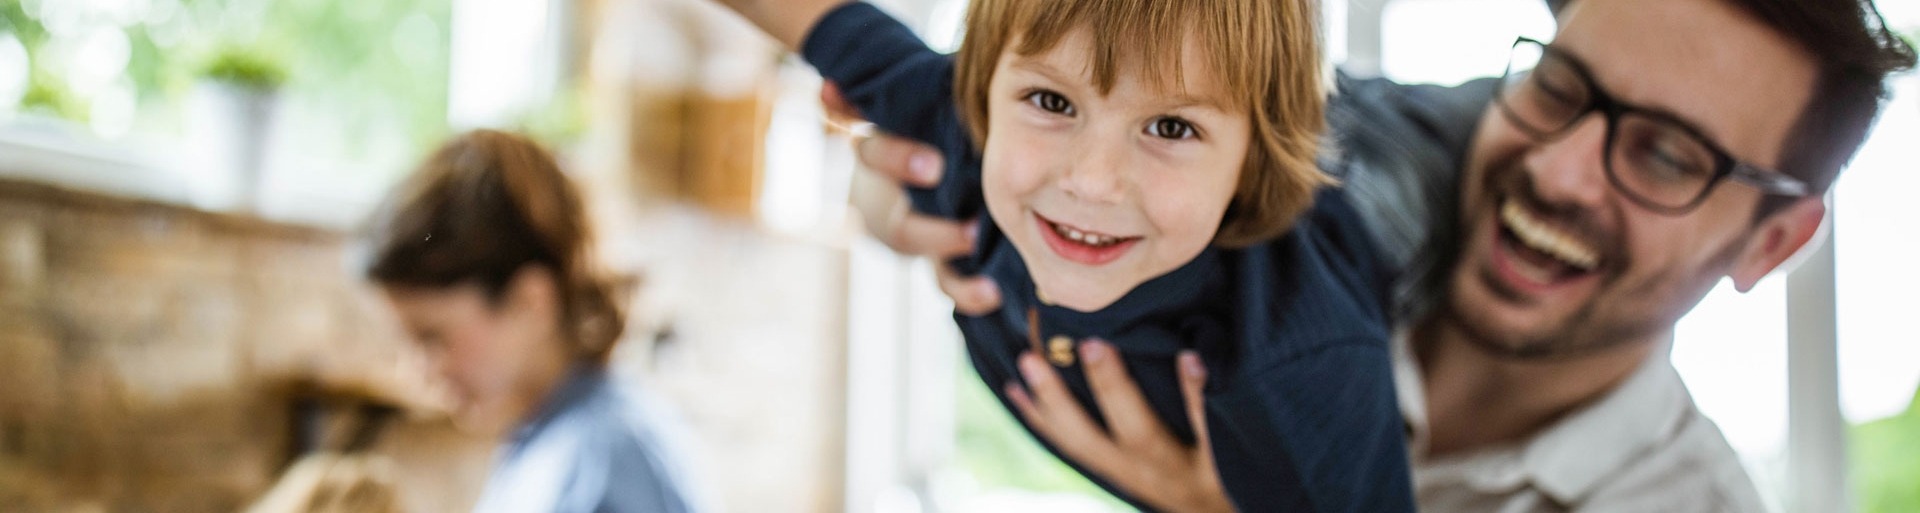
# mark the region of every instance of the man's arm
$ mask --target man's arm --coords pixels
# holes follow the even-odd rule
[[[1455,220],[1459,179],[1473,133],[1492,96],[1493,79],[1483,79],[1451,87],[1397,84],[1385,79],[1355,79],[1341,75],[1338,93],[1330,100],[1327,115],[1330,134],[1336,149],[1323,153],[1322,167],[1342,181],[1342,190],[1366,223],[1368,232],[1393,276],[1391,313],[1398,319],[1412,319],[1429,308],[1441,289],[1446,263],[1456,250]]]
[[[722,4],[738,13],[778,41],[789,50],[799,51],[809,31],[825,14],[848,0],[717,0]]]
[[[938,148],[885,133],[857,138],[854,147],[862,168],[855,176],[849,201],[861,215],[869,233],[894,251],[903,255],[929,257],[934,260],[939,288],[954,301],[956,311],[977,317],[1000,307],[999,286],[984,275],[966,276],[955,271],[944,261],[971,253],[978,228],[978,220],[961,222],[910,211],[903,186],[931,188],[940,184],[945,174],[944,158]],[[822,100],[830,114],[845,119],[859,119],[859,113],[840,96],[837,88],[830,84],[822,90]]]

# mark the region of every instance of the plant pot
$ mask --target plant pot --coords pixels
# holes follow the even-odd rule
[[[204,80],[195,85],[189,101],[189,129],[196,168],[191,172],[197,179],[192,187],[194,203],[205,208],[255,213],[260,210],[266,182],[266,166],[280,99],[279,91],[244,86],[222,81]]]

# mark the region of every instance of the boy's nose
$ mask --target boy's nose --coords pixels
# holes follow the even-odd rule
[[[1059,180],[1061,189],[1073,197],[1090,202],[1113,203],[1120,201],[1124,194],[1125,186],[1123,180],[1126,150],[1122,145],[1099,143],[1082,138],[1075,144],[1076,150]]]

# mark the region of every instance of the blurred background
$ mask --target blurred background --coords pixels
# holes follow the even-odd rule
[[[824,122],[815,75],[741,21],[702,0],[0,0],[0,511],[236,511],[255,501],[296,460],[372,419],[386,426],[365,450],[386,460],[404,511],[466,510],[485,476],[492,443],[461,434],[443,417],[414,408],[425,387],[412,349],[354,271],[356,230],[386,192],[435,144],[461,130],[491,126],[531,133],[554,148],[590,197],[607,258],[637,286],[634,315],[613,367],[623,377],[667,398],[694,434],[694,469],[725,511],[1110,511],[1124,508],[1040,450],[972,375],[926,263],[900,258],[865,237],[843,203],[854,164],[845,133]],[[1872,138],[1838,186],[1829,250],[1744,296],[1722,286],[1681,324],[1673,358],[1703,410],[1721,426],[1776,512],[1920,512],[1920,337],[1905,321],[1920,307],[1920,278],[1907,263],[1919,249],[1920,78],[1899,76],[1895,96]],[[1350,73],[1446,84],[1500,73],[1514,36],[1552,37],[1552,17],[1540,0],[1346,0],[1326,4],[1329,51]],[[965,0],[881,0],[939,49],[955,48]],[[1880,0],[1889,25],[1920,38],[1920,0]]]

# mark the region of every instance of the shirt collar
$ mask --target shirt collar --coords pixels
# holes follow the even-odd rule
[[[572,365],[562,383],[547,395],[532,415],[516,428],[508,444],[508,453],[517,453],[520,448],[552,422],[555,418],[592,394],[606,382],[605,370],[589,364],[581,363]]]
[[[1523,456],[1525,465],[1538,488],[1562,503],[1574,503],[1583,499],[1602,480],[1672,437],[1694,407],[1690,396],[1668,357],[1671,338],[1660,345],[1636,371],[1617,388],[1592,405],[1576,411],[1548,428],[1528,443]]]
[[[1670,333],[1635,372],[1596,402],[1575,411],[1515,447],[1488,448],[1461,457],[1466,458],[1497,451],[1510,451],[1516,455],[1525,481],[1561,504],[1579,503],[1606,478],[1673,436],[1694,408],[1690,395],[1667,356],[1671,341]],[[1417,466],[1425,463],[1430,428],[1422,370],[1413,354],[1409,329],[1402,328],[1395,332],[1392,357],[1398,401],[1408,428],[1408,446]],[[1506,480],[1488,477],[1477,482],[1498,482]]]
[[[1081,312],[1042,300],[1023,265],[1017,266],[1013,282],[1025,284],[1026,288],[1016,291],[1027,304],[1034,305],[1040,324],[1039,336],[1043,338],[1064,335],[1076,340],[1091,337],[1100,337],[1120,346],[1121,350],[1129,354],[1170,354],[1182,348],[1174,338],[1156,341],[1169,343],[1164,347],[1132,346],[1147,341],[1130,339],[1118,341],[1114,336],[1132,329],[1136,324],[1170,318],[1185,318],[1193,314],[1195,305],[1203,303],[1207,297],[1219,295],[1224,287],[1220,250],[1209,246],[1192,260],[1165,274],[1148,280],[1129,291],[1109,306],[1093,312]]]
[[[1417,462],[1426,457],[1430,433],[1422,369],[1418,365],[1418,360],[1412,352],[1410,327],[1402,327],[1394,331],[1391,347],[1391,358],[1397,398],[1402,416],[1407,426],[1409,452]]]
[[[1094,333],[1114,329],[1115,321],[1127,323],[1151,316],[1183,311],[1217,287],[1220,252],[1218,248],[1208,247],[1190,261],[1171,271],[1143,282],[1106,307],[1094,312],[1081,312],[1048,302],[1039,297],[1037,287],[1032,292],[1034,300],[1045,318],[1070,329]],[[1030,277],[1020,276],[1030,282]]]

